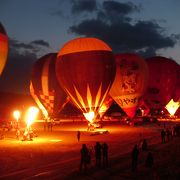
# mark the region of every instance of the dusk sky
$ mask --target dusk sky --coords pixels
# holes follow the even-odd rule
[[[174,59],[180,65],[180,24],[179,20],[180,14],[180,0],[133,0],[129,1],[123,0],[43,0],[0,0],[0,21],[5,28],[9,38],[9,51],[7,63],[0,79],[0,91],[23,93],[29,93],[29,85],[31,69],[35,61],[42,56],[50,52],[58,52],[65,42],[77,37],[96,37],[102,39],[112,48],[114,53],[134,52],[138,53],[144,57],[150,57],[156,55],[160,55],[165,57]]]

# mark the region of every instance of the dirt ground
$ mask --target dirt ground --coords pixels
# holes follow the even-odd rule
[[[44,131],[43,125],[40,122],[33,125],[36,130],[38,136],[33,138],[33,141],[21,141],[22,137],[18,140],[16,139],[15,130],[0,132],[5,134],[5,138],[0,141],[0,179],[25,179],[74,179],[139,179],[151,180],[156,179],[180,179],[180,137],[175,137],[165,144],[162,144],[160,134],[163,124],[159,125],[155,123],[151,124],[149,123],[136,126],[130,126],[117,122],[103,122],[103,127],[95,132],[91,131],[87,131],[87,123],[83,122],[62,122],[59,124],[54,126],[52,131]],[[92,163],[88,166],[88,170],[86,171],[79,172],[80,156],[80,151],[82,144],[86,144],[88,148],[93,147],[98,140],[100,143],[107,142],[109,146],[109,166],[106,168],[101,168],[95,167],[95,158],[93,153],[92,158]],[[141,140],[145,138],[147,139],[148,145],[148,150],[144,152],[140,149],[138,164],[138,168],[136,172],[131,172],[131,151],[135,144],[139,145]],[[150,151],[152,152],[154,159],[154,166],[150,168],[145,167],[145,161],[148,151]],[[80,142],[77,141],[76,133],[79,129],[81,132]],[[174,124],[167,124],[167,127],[171,128]]]

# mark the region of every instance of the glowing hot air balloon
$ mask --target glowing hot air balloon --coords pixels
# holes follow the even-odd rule
[[[169,101],[174,97],[177,102],[178,98],[178,89],[177,89],[180,83],[179,78],[179,68],[178,70],[179,65],[174,61],[170,59],[164,57],[156,56],[157,57],[153,57],[146,59],[146,60],[149,70],[149,78],[147,90],[143,97],[148,106],[153,109],[159,109],[164,108]]]
[[[146,63],[144,59],[138,55],[134,54],[130,54],[126,53],[128,54],[119,54],[115,55],[116,65],[116,76],[114,82],[110,91],[111,96],[114,100],[126,113],[130,118],[134,117],[138,103],[139,99],[145,91],[148,74],[148,69]]]
[[[52,118],[58,115],[58,114],[62,109],[64,106],[68,101],[67,95],[66,94],[62,88],[60,87],[55,74],[55,62],[57,54],[58,53],[50,53],[40,58],[34,65],[32,71],[32,75],[30,87],[30,92],[32,96],[46,118],[47,118],[47,116]]]
[[[65,44],[61,49],[58,54],[56,64],[56,74],[60,84],[65,90],[71,99],[71,100],[83,113],[87,120],[93,121],[97,114],[99,109],[102,105],[110,89],[115,76],[115,63],[112,51],[108,45],[102,41],[98,39],[94,38],[78,38],[73,40],[72,40]]]
[[[0,76],[2,72],[6,63],[8,52],[8,38],[4,28],[0,22]]]

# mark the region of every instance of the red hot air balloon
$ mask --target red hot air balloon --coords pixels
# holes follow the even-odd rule
[[[149,70],[149,78],[147,90],[144,96],[144,99],[149,107],[151,108],[160,109],[165,107],[168,102],[172,99],[175,92],[176,92],[176,88],[180,82],[178,83],[179,78],[177,73],[179,73],[178,71],[178,67],[179,65],[174,61],[170,59],[163,57],[158,56],[154,57],[148,58],[146,60]]]
[[[2,72],[6,63],[8,52],[8,38],[4,28],[2,24],[0,22],[0,76]]]
[[[30,93],[45,116],[46,117],[48,116],[52,118],[55,117],[68,101],[67,95],[66,94],[62,88],[60,87],[55,74],[55,62],[57,54],[58,53],[50,53],[40,58],[34,65],[32,71],[32,75],[30,87]]]
[[[116,65],[116,74],[114,82],[110,91],[110,95],[114,100],[126,113],[130,118],[134,117],[138,103],[139,99],[145,91],[148,74],[148,70],[147,65],[144,59],[138,55],[134,54],[130,54],[129,53],[125,54],[119,54],[115,55]]]
[[[73,40],[72,40],[65,44],[61,49],[58,54],[56,64],[56,74],[60,84],[65,90],[71,99],[74,104],[82,111],[87,120],[91,122],[94,120],[94,116],[96,116],[100,107],[101,107],[110,89],[115,75],[115,63],[112,51],[108,45],[102,41],[98,39],[94,38],[78,38]]]

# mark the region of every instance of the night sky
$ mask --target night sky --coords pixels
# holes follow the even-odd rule
[[[144,57],[159,55],[172,58],[180,65],[180,24],[179,20],[180,14],[180,0],[133,0],[129,1],[121,0],[41,0],[0,0],[0,21],[4,26],[9,37],[9,51],[8,60],[0,80],[0,91],[23,93],[29,93],[29,85],[31,69],[35,61],[42,56],[50,52],[58,52],[64,43],[76,37],[96,37],[102,39],[112,48],[114,53],[133,52],[139,53]]]

